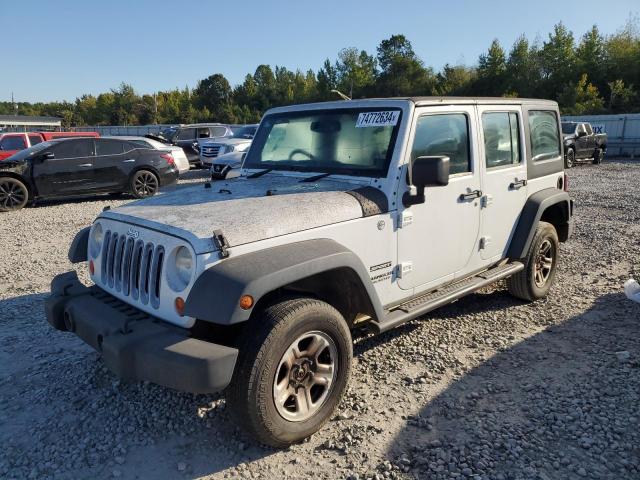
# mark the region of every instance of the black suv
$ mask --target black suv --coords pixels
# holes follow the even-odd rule
[[[179,173],[169,152],[143,147],[125,140],[102,138],[70,138],[44,142],[19,152],[0,162],[0,212],[22,209],[29,201],[43,198],[62,197],[100,193],[128,193],[138,198],[154,195],[158,191],[159,187],[176,182]]]

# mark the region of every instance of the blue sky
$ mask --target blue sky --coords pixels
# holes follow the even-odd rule
[[[555,23],[562,20],[578,38],[596,22],[603,33],[613,33],[640,11],[638,0],[578,1],[537,0],[533,2],[452,0],[424,1],[347,1],[322,0],[318,1],[246,0],[242,2],[117,0],[98,1],[30,1],[0,0],[1,38],[0,101],[9,100],[13,91],[17,101],[73,100],[84,93],[96,94],[116,87],[124,80],[141,93],[195,85],[197,81],[213,73],[223,73],[234,86],[261,63],[284,66],[290,69],[318,69],[326,57],[334,60],[341,48],[353,46],[374,53],[380,41],[396,33],[405,33],[424,62],[439,70],[445,63],[475,64],[479,54],[486,50],[494,37],[508,49],[517,36],[524,33],[530,40],[545,39]]]

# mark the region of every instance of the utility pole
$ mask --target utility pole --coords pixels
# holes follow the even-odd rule
[[[11,98],[12,106],[14,110],[16,117],[18,114],[18,105],[15,103],[14,98],[14,94],[12,91],[11,96]]]

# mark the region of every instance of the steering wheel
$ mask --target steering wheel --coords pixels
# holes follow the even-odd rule
[[[288,160],[293,160],[293,157],[297,154],[301,154],[307,156],[312,161],[315,157],[310,153],[305,150],[301,149],[295,149],[291,151],[289,155]]]

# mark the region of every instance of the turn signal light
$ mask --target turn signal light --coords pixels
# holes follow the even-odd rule
[[[93,260],[90,260],[89,263],[89,270],[91,275],[94,275],[95,269],[94,263]]]
[[[254,300],[252,296],[248,295],[244,295],[240,297],[239,304],[242,309],[246,310],[250,309],[253,305],[254,304]]]
[[[177,297],[174,303],[176,311],[180,316],[183,316],[184,311],[185,303],[184,299],[180,297]]]

